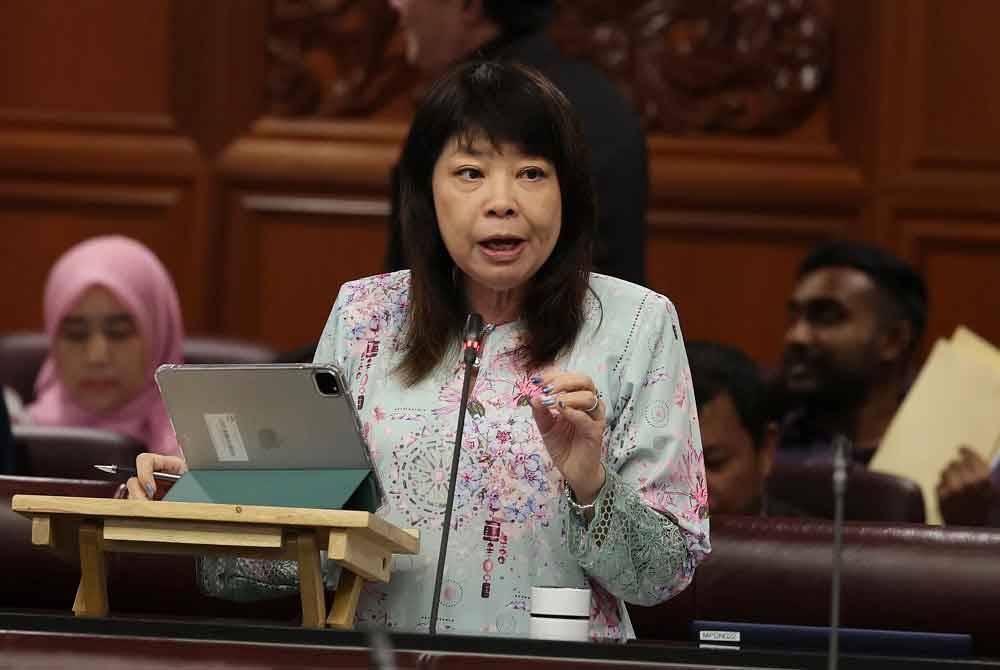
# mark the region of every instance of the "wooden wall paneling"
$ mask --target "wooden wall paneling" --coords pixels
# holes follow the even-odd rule
[[[186,329],[189,334],[213,334],[219,332],[222,319],[219,306],[221,292],[223,247],[219,179],[208,162],[200,161],[191,188],[192,209],[190,217],[181,228],[186,228],[189,234],[182,239],[186,253],[185,281],[186,291],[180,296],[186,316]]]
[[[220,327],[229,334],[261,339],[278,348],[293,348],[317,339],[342,282],[380,272],[384,267],[390,171],[398,156],[399,143],[407,127],[403,124],[317,121],[285,121],[265,117],[254,124],[250,133],[229,145],[218,158],[218,170],[226,194],[224,219]]]
[[[719,210],[657,210],[650,213],[647,274],[650,287],[670,297],[677,307],[686,338],[715,340],[739,346],[760,361],[774,364],[780,354],[786,323],[786,301],[792,290],[798,264],[814,245],[826,239],[850,235],[856,221],[855,212],[833,211],[819,215],[802,211],[759,213]]]
[[[381,269],[389,175],[406,128],[410,86],[387,86],[400,72],[400,40],[384,4],[357,0],[325,6],[281,0],[149,0],[140,4],[120,0],[11,0],[0,7],[0,220],[13,248],[39,250],[17,258],[26,292],[40,292],[43,275],[59,250],[90,230],[143,231],[177,276],[189,328],[258,337],[283,348],[316,337],[341,281]],[[691,63],[721,63],[732,72],[782,74],[775,64],[815,65],[833,77],[811,100],[810,112],[792,125],[688,124],[682,134],[651,133],[650,277],[653,287],[676,299],[688,334],[735,341],[763,360],[773,360],[780,346],[785,300],[796,264],[814,243],[833,235],[872,240],[917,259],[928,269],[935,301],[969,283],[985,315],[993,305],[983,286],[995,245],[1000,194],[997,58],[991,28],[1000,16],[1000,6],[991,0],[830,0],[777,2],[783,16],[748,22],[761,7],[740,4],[734,31],[770,26],[810,53],[757,51],[749,70],[728,43],[713,53],[711,36],[726,25],[724,7],[687,1],[671,25],[629,22],[647,10],[660,17],[668,3],[578,3],[588,54],[631,91],[645,59],[656,53],[670,61],[672,83],[685,82],[684,44],[691,46]],[[296,66],[276,49],[302,39],[309,49],[304,63],[332,81],[364,84],[315,111],[341,118],[260,116],[266,110],[277,113],[274,62]],[[833,67],[823,70],[829,41],[813,39],[798,13],[816,8],[821,36],[833,18]],[[945,329],[967,314],[951,303],[933,327]],[[334,22],[314,34],[308,12],[317,12]],[[773,92],[765,86],[746,99],[768,100]],[[359,15],[389,23],[358,25]],[[725,97],[730,79],[710,91]],[[0,331],[16,319],[0,315]],[[344,36],[335,45],[322,35]]]
[[[166,81],[169,69],[167,22],[168,0],[145,0],[141,2],[94,0],[6,0],[0,7],[0,95],[0,108],[53,112],[158,115],[169,115]]]
[[[877,191],[881,193],[911,176],[916,168],[920,153],[924,126],[924,112],[920,107],[923,96],[928,63],[925,52],[927,24],[926,7],[922,1],[904,2],[895,0],[883,4],[880,18],[882,31],[880,60],[881,86],[885,102],[881,109],[879,145],[881,152],[880,169],[877,182]]]
[[[895,221],[903,255],[923,273],[928,283],[929,301],[928,344],[940,337],[949,337],[957,325],[964,324],[991,341],[1000,344],[1000,293],[996,289],[1000,276],[1000,206],[990,211],[898,210]]]
[[[356,197],[236,191],[230,196],[231,221],[227,234],[228,239],[224,299],[225,331],[232,334],[259,339],[279,349],[291,349],[317,341],[341,285],[346,281],[381,272],[383,265],[388,207],[386,200]]]
[[[270,0],[172,0],[170,7],[171,57],[171,108],[183,130],[195,140],[204,156],[214,156],[235,138],[248,130],[252,122],[264,111],[267,68],[267,27],[271,9]]]
[[[886,78],[880,71],[886,46],[880,38],[880,14],[887,3],[868,0],[837,0],[835,15],[835,65],[831,89],[832,108],[831,136],[845,158],[870,178],[879,159],[880,144],[876,140],[879,130],[880,110],[883,105],[886,88],[879,85]]]
[[[70,246],[91,236],[114,233],[130,235],[148,245],[162,260],[174,277],[182,296],[185,319],[190,323],[198,324],[201,293],[197,276],[188,271],[190,260],[186,241],[192,234],[190,222],[193,218],[194,198],[189,184],[150,185],[146,184],[58,183],[42,180],[22,180],[0,179],[0,228],[8,242],[0,247],[0,282],[13,290],[5,291],[0,331],[40,329],[44,283],[52,263]]]
[[[20,282],[26,293],[40,298],[48,268],[58,255],[74,243],[92,235],[117,232],[151,242],[153,251],[160,255],[176,280],[187,326],[198,330],[206,328],[207,292],[203,279],[206,265],[204,239],[206,221],[201,209],[205,193],[201,183],[202,168],[194,145],[185,138],[163,134],[144,135],[128,131],[75,130],[60,126],[50,130],[39,127],[23,130],[12,128],[0,129],[0,207],[5,210],[3,232],[9,243],[4,245],[4,255],[19,253],[18,265],[30,264],[31,269],[22,268],[31,283]],[[0,314],[0,330],[42,327],[39,306],[14,315]]]
[[[887,158],[888,176],[896,177],[888,186],[922,191],[940,179],[939,185],[946,188],[968,187],[963,181],[970,173],[1000,171],[1000,126],[995,122],[1000,110],[1000,74],[995,65],[1000,55],[1000,48],[991,29],[1000,19],[1000,5],[989,0],[961,0],[955,3],[940,3],[929,0],[887,3],[882,19],[896,46],[896,52],[884,54],[889,100],[882,125],[889,136],[880,140],[892,154]]]
[[[290,122],[265,118],[255,124],[252,132],[232,143],[221,155],[218,162],[220,173],[230,184],[264,184],[299,185],[313,189],[321,189],[332,194],[342,189],[354,193],[365,193],[388,197],[390,172],[398,157],[406,126],[399,124],[375,124],[356,122]]]
[[[245,205],[246,194],[233,190],[226,193],[224,210],[221,214],[224,221],[222,254],[220,258],[222,285],[218,295],[218,310],[221,317],[221,331],[231,336],[254,338],[258,332],[259,308],[258,301],[262,279],[258,270],[260,249],[258,231],[253,211]]]
[[[860,170],[846,161],[835,145],[823,143],[805,144],[778,140],[692,139],[653,137],[649,139],[650,153],[650,204],[690,204],[732,207],[774,206],[795,207],[849,207],[860,200],[864,192],[864,180]]]
[[[910,129],[914,134],[914,159],[921,168],[956,167],[961,169],[1000,168],[1000,125],[996,122],[1000,113],[1000,70],[997,66],[1000,49],[996,44],[995,26],[1000,22],[1000,4],[989,0],[961,0],[953,4],[921,0],[912,15],[923,17],[922,31],[913,30],[914,39],[920,38],[921,86],[907,102],[914,104],[912,118],[918,121]]]
[[[96,131],[31,130],[0,127],[0,174],[47,176],[55,178],[72,177],[94,177],[102,180],[131,179],[141,176],[156,180],[191,179],[197,177],[199,162],[195,145],[186,138],[169,135],[147,135],[128,132],[113,133]]]

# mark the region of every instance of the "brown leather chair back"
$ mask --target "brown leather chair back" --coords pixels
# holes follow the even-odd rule
[[[146,449],[141,442],[113,432],[82,428],[23,425],[13,426],[15,453],[16,474],[24,476],[100,480],[103,475],[92,466],[100,464],[134,465],[137,455]]]
[[[23,332],[0,336],[0,387],[7,386],[13,389],[26,404],[34,400],[34,384],[48,350],[48,339],[44,333],[36,332]]]
[[[1000,530],[918,525],[919,524],[845,523],[843,546],[841,622],[844,627],[972,634],[977,654],[1000,652],[1000,608],[995,604],[1000,587]],[[697,570],[693,584],[678,598],[652,608],[628,607],[639,639],[684,639],[690,635],[676,623],[688,619],[819,626],[829,625],[833,530],[827,520],[716,516],[711,519],[712,554]]]
[[[54,495],[107,498],[113,496],[119,483],[108,481],[94,481],[13,476],[0,476],[0,547],[3,547],[2,574],[0,592],[0,608],[60,609],[68,613],[72,605],[79,580],[79,568],[75,561],[62,559],[52,550],[31,545],[31,521],[11,510],[11,499],[15,494]],[[66,551],[72,553],[73,547],[68,547]]]
[[[186,338],[184,345],[185,363],[202,364],[271,363],[277,354],[273,349],[257,343],[236,339],[217,337],[200,336]]]
[[[921,523],[925,520],[923,495],[919,486],[910,479],[872,471],[857,465],[849,467],[845,499],[844,517],[850,521],[875,521]],[[786,503],[813,517],[830,519],[834,517],[833,469],[831,464],[808,465],[776,463],[766,484],[768,495]]]
[[[34,400],[34,384],[48,351],[48,340],[43,332],[23,332],[0,336],[0,386],[8,386],[14,389],[26,404]],[[206,336],[189,336],[184,343],[185,361],[189,363],[268,363],[274,360],[276,352],[268,347],[252,342],[230,338]]]

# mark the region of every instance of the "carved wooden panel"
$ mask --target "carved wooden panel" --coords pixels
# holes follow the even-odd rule
[[[193,221],[193,195],[189,189],[170,185],[67,183],[2,179],[0,183],[0,226],[6,242],[0,246],[0,283],[5,286],[2,330],[40,329],[42,325],[42,296],[46,277],[51,266],[60,255],[75,243],[92,236],[116,233],[131,236],[146,244],[159,256],[173,276],[180,294],[186,324],[192,329],[203,328],[202,311],[204,298],[203,263],[190,240],[198,236]]]
[[[268,83],[269,112],[278,116],[314,115],[328,117],[369,116],[401,97],[407,105],[406,94],[412,83],[412,75],[405,61],[405,46],[396,28],[397,16],[385,0],[274,0],[267,47],[271,62]]]
[[[824,0],[632,0],[612,4],[602,0],[566,2],[551,31],[567,53],[596,63],[631,96],[649,130],[673,133],[698,132],[765,133],[786,131],[802,123],[817,106],[830,75],[832,52],[832,10]],[[275,0],[269,43],[271,69],[269,90],[270,110],[277,115],[351,116],[377,114],[410,85],[394,14],[384,0]]]
[[[279,349],[292,349],[318,340],[341,284],[347,281],[380,272],[383,266],[388,202],[371,199],[239,192],[230,197],[231,213],[224,261],[225,275],[222,300],[225,331],[230,334],[259,339]]]
[[[895,222],[901,241],[901,252],[923,272],[928,284],[929,299],[928,342],[951,335],[957,325],[963,324],[1000,346],[1000,292],[997,287],[1000,265],[1000,207],[991,212],[961,214],[956,212],[901,212]]]
[[[781,132],[799,125],[815,107],[832,68],[832,14],[827,4],[816,0],[632,0],[612,4],[601,0],[565,3],[562,17],[554,28],[558,40],[566,51],[595,62],[625,89],[629,91],[648,128],[669,133],[704,132]]]
[[[677,211],[652,211],[647,252],[647,278],[650,287],[668,296],[676,304],[686,339],[711,339],[739,346],[762,362],[775,363],[781,351],[786,322],[786,301],[794,285],[797,266],[815,244],[829,238],[847,235],[856,217],[848,213],[807,216],[780,213],[763,214],[717,211]]]
[[[95,114],[169,116],[169,0],[72,0],[5,0],[0,8],[0,83],[0,109]]]

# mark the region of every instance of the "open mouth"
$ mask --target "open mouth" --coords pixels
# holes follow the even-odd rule
[[[510,236],[496,236],[485,239],[479,242],[479,246],[486,255],[492,258],[499,259],[508,259],[517,255],[525,245],[525,241],[521,238]]]

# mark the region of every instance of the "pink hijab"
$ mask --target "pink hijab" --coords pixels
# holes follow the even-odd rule
[[[39,425],[73,426],[103,429],[126,435],[142,441],[148,450],[165,454],[180,455],[180,450],[152,374],[161,363],[183,363],[183,327],[176,290],[167,270],[150,250],[137,241],[119,235],[91,238],[73,247],[58,260],[49,273],[44,296],[44,313],[45,329],[51,344],[56,338],[60,324],[86,290],[95,285],[105,287],[126,307],[135,320],[146,349],[147,386],[139,395],[120,408],[106,413],[95,414],[81,408],[71,400],[57,373],[51,352],[47,358],[35,383],[37,400],[27,408],[32,420]]]

